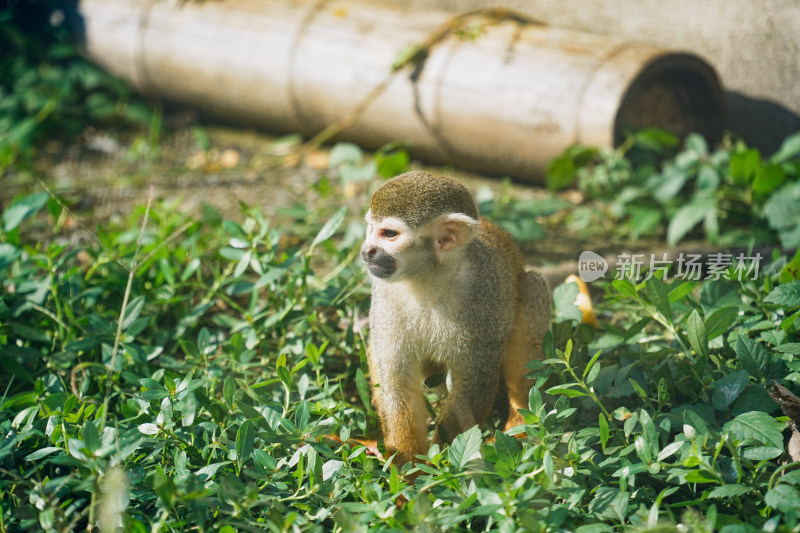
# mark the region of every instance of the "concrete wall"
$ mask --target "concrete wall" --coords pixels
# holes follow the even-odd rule
[[[775,150],[786,136],[800,130],[800,1],[795,0],[458,0],[393,0],[399,3],[458,12],[489,6],[502,6],[515,9],[548,24],[606,35],[625,40],[649,43],[672,49],[688,50],[702,56],[717,69],[726,90],[728,110],[728,128],[750,143],[768,151]]]

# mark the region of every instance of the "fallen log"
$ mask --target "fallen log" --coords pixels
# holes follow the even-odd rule
[[[627,130],[653,126],[681,135],[696,131],[713,140],[721,134],[724,110],[721,85],[713,68],[697,56],[538,24],[508,11],[492,9],[466,16],[355,1],[295,1],[235,0],[194,2],[182,0],[80,0],[78,5],[87,56],[143,92],[195,106],[227,120],[261,127],[277,132],[300,132],[312,136],[355,110],[352,123],[344,124],[337,136],[372,149],[390,141],[409,141],[416,156],[432,161],[535,181],[542,177],[550,160],[574,143],[609,147],[621,143]]]

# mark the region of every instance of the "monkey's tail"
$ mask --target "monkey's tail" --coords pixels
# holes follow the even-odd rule
[[[590,325],[596,328],[598,325],[591,298],[588,288],[585,282],[577,276],[573,274],[566,278],[565,283],[576,283],[579,291],[575,301],[576,306],[582,311],[582,322]]]

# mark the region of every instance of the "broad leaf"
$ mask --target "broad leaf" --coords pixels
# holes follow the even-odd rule
[[[667,229],[667,240],[668,246],[672,247],[684,237],[694,227],[709,216],[709,213],[714,213],[715,207],[713,198],[695,198],[687,204],[680,208],[672,217]]]
[[[313,248],[317,245],[333,236],[336,231],[342,223],[346,214],[346,208],[342,207],[329,219],[316,236],[311,244],[311,248]]]
[[[728,408],[742,393],[749,382],[750,377],[747,370],[740,370],[738,371],[729,373],[714,383],[714,392],[712,396],[712,403],[718,409],[723,410]]]
[[[479,426],[473,426],[473,427],[457,436],[449,448],[449,455],[451,463],[456,467],[460,469],[462,468],[479,453],[482,441]]]
[[[800,307],[800,281],[793,281],[790,283],[782,284],[774,289],[764,298],[764,302],[792,308],[796,307]]]
[[[733,420],[724,425],[723,430],[732,432],[739,440],[754,439],[768,446],[779,448],[783,448],[783,435],[782,431],[786,427],[784,423],[776,420],[768,414],[762,411],[751,411],[738,416]]]
[[[654,277],[650,277],[645,283],[645,291],[649,299],[659,313],[671,323],[672,321],[672,314],[667,287],[664,282]]]
[[[708,355],[708,337],[704,323],[697,310],[695,308],[690,315],[687,322],[687,334],[692,348],[697,355],[705,359]]]
[[[245,420],[240,426],[237,432],[236,439],[236,458],[240,468],[250,457],[253,451],[253,448],[255,436],[255,428],[251,420]]]

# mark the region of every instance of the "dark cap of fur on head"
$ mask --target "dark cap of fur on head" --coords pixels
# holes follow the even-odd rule
[[[397,217],[402,219],[413,228],[419,227],[437,216],[448,213],[462,213],[477,219],[478,215],[476,204],[471,194],[466,188],[453,178],[435,175],[424,172],[415,171],[403,174],[389,180],[374,193],[370,202],[370,212],[375,219],[390,217]]]

